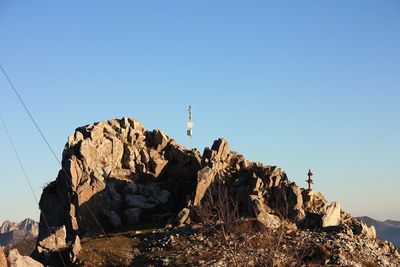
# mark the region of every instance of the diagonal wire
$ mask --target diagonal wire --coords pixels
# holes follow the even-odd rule
[[[0,67],[3,73],[11,86],[11,87],[21,103],[38,131],[48,147],[54,157],[59,164],[61,165],[61,163],[57,156],[55,152],[47,140],[42,131],[38,125],[36,121],[22,99],[12,82],[3,68],[1,64]]]
[[[29,116],[31,120],[40,134],[50,151],[53,156],[60,166],[67,178],[68,179],[65,179],[67,184],[67,188],[71,186],[70,181],[71,180],[72,182],[72,179],[68,173],[64,168],[61,162],[57,156],[54,150],[51,146],[40,127],[38,125],[36,121],[27,107],[24,102],[22,98],[13,84],[11,80],[8,76],[1,64],[0,67],[4,75],[8,81],[11,87],[18,98],[20,102]],[[107,238],[108,236],[93,212],[87,204],[86,202],[82,204],[87,208],[87,209],[91,215],[101,231]],[[68,193],[68,197],[70,198],[69,191]]]
[[[10,134],[3,118],[0,113],[0,119],[2,123],[2,125],[7,135],[9,142],[11,145],[13,149],[15,155],[28,185],[38,207],[44,220],[47,230],[48,228],[49,233],[51,233],[51,230],[47,220],[44,214],[41,210],[38,199],[34,191],[33,187],[25,169],[21,159],[17,150],[15,146],[12,138]],[[58,251],[58,253],[62,262],[64,267],[66,267],[66,265],[60,251]]]

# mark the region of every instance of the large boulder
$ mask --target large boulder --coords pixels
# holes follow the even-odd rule
[[[327,209],[323,217],[322,218],[322,227],[336,226],[340,224],[341,214],[341,209],[340,204],[336,202],[332,202],[327,208]]]
[[[43,267],[43,265],[39,262],[27,256],[21,256],[18,251],[17,249],[12,249],[8,254],[7,260],[8,260],[9,267]]]
[[[209,167],[207,167],[199,171],[198,176],[198,181],[196,189],[195,194],[193,205],[195,206],[199,205],[206,192],[208,188],[214,180],[216,174],[215,170]]]
[[[65,226],[62,226],[64,227],[52,229],[52,234],[48,236],[42,240],[38,241],[38,248],[39,252],[42,252],[43,250],[48,251],[55,251],[66,247],[67,243],[66,245],[67,234]]]

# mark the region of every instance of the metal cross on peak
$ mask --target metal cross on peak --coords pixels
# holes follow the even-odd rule
[[[308,183],[308,190],[311,190],[311,184],[313,184],[313,181],[311,177],[313,176],[313,174],[309,168],[308,175],[307,173],[308,177],[308,180],[305,181]]]

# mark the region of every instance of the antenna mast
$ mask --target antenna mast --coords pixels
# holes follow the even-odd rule
[[[187,124],[187,129],[188,127],[187,134],[189,136],[190,142],[190,149],[192,149],[192,137],[193,133],[192,128],[193,128],[192,115],[192,106],[190,105],[188,110],[189,114],[189,120]]]

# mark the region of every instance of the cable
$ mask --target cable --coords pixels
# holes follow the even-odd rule
[[[60,166],[64,173],[68,179],[65,179],[67,184],[67,188],[71,187],[70,180],[72,181],[72,179],[68,173],[63,167],[61,162],[57,156],[54,150],[51,146],[40,127],[38,125],[36,121],[27,107],[24,102],[22,98],[15,87],[2,66],[1,64],[0,67],[2,71],[9,83],[14,92],[18,98],[20,102],[29,116],[31,120],[40,134],[50,151],[53,156]],[[82,204],[86,207],[93,218],[95,222],[98,226],[101,232],[107,237],[108,237],[107,233],[105,231],[98,220],[97,219],[95,215],[87,204],[86,202]],[[71,201],[70,196],[68,191],[68,196],[71,203]]]
[[[7,135],[9,141],[12,147],[21,169],[28,184],[31,192],[35,200],[35,201],[39,208],[41,214],[44,220],[46,226],[49,232],[50,233],[51,233],[51,229],[45,216],[40,207],[38,199],[35,193],[32,185],[23,164],[22,163],[21,159],[10,134],[3,118],[0,113],[0,119],[2,123],[2,125]],[[60,258],[64,267],[66,267],[66,263],[65,263],[60,251],[57,251]]]

